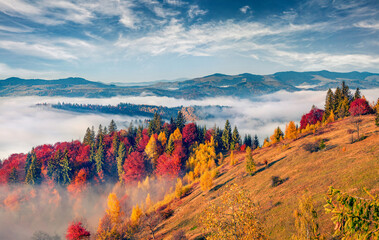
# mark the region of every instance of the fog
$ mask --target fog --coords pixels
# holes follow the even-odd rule
[[[257,135],[262,139],[272,134],[275,127],[279,126],[284,130],[285,124],[292,120],[299,122],[301,115],[309,111],[313,105],[323,109],[326,91],[303,91],[291,93],[284,91],[280,91],[275,93],[262,96],[251,100],[229,97],[211,98],[200,100],[190,100],[151,96],[101,98],[97,99],[53,97],[6,97],[0,98],[0,131],[1,135],[0,142],[0,159],[4,159],[13,153],[26,153],[34,146],[48,143],[52,144],[56,142],[82,139],[87,127],[95,126],[95,130],[101,124],[106,127],[113,118],[116,122],[119,129],[127,127],[131,120],[142,120],[147,117],[131,117],[123,115],[96,114],[90,113],[76,113],[53,109],[48,107],[36,106],[37,103],[55,103],[59,102],[74,103],[110,104],[115,105],[121,102],[139,104],[160,105],[169,107],[199,105],[199,106],[214,105],[230,106],[220,111],[212,111],[214,118],[199,121],[200,124],[212,127],[216,124],[223,127],[226,119],[229,119],[232,125],[237,125],[241,135],[248,133]],[[362,92],[370,102],[375,101],[379,95],[379,89],[362,90]]]

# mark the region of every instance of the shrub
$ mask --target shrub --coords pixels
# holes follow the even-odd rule
[[[160,213],[161,217],[165,220],[172,216],[174,212],[174,210],[173,210],[169,207],[165,208],[164,210],[160,211]]]
[[[274,187],[278,186],[284,182],[285,181],[278,176],[272,176],[271,179],[271,186]]]
[[[314,143],[308,143],[304,144],[303,149],[311,153],[316,152],[320,150],[320,144],[316,142]]]

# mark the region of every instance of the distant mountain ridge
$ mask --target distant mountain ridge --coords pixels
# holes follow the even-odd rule
[[[124,96],[147,96],[151,95],[160,96],[189,99],[198,99],[212,97],[225,97],[230,96],[244,98],[250,98],[283,90],[291,92],[303,90],[326,90],[329,88],[334,88],[344,81],[352,88],[358,87],[362,89],[379,88],[379,74],[366,72],[351,72],[347,73],[331,72],[325,71],[299,72],[280,72],[269,75],[258,75],[247,73],[236,75],[227,75],[218,73],[203,77],[180,81],[143,83],[139,86],[120,86],[90,81],[83,78],[69,78],[54,80],[10,78],[4,80],[0,80],[0,96],[28,96],[32,95],[43,96],[88,97],[88,98],[101,97],[110,97],[119,95]]]

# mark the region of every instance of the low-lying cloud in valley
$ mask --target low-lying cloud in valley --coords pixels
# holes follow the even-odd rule
[[[312,105],[323,108],[326,91],[305,91],[289,93],[284,91],[280,91],[272,94],[261,96],[252,100],[228,97],[212,98],[197,100],[176,99],[165,97],[149,96],[131,97],[118,97],[98,99],[51,97],[10,97],[0,98],[0,130],[2,138],[0,140],[0,159],[4,159],[13,153],[27,153],[32,147],[43,144],[51,144],[58,142],[82,139],[87,127],[94,126],[96,131],[99,123],[106,127],[113,118],[120,129],[128,126],[131,120],[142,120],[146,117],[131,117],[123,115],[116,115],[85,113],[76,113],[52,109],[47,107],[37,107],[36,103],[55,103],[60,102],[75,103],[108,104],[115,105],[121,102],[140,104],[160,105],[169,107],[198,105],[200,106],[215,105],[230,106],[220,111],[211,112],[214,118],[199,121],[200,124],[212,127],[216,124],[222,128],[228,118],[232,125],[237,125],[241,135],[248,133],[257,135],[262,139],[272,134],[275,127],[279,126],[284,130],[285,124],[292,120],[299,122],[301,115],[309,111]],[[361,90],[369,101],[374,101],[378,97],[379,89]]]

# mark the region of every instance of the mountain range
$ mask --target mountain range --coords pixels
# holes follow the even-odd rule
[[[138,86],[123,86],[91,81],[81,78],[69,78],[53,80],[33,79],[23,79],[14,77],[3,80],[0,80],[0,96],[29,96],[33,95],[42,96],[53,96],[99,98],[118,96],[137,96],[141,95],[146,96],[153,95],[189,99],[200,99],[210,97],[223,97],[230,96],[244,98],[251,98],[270,93],[282,90],[292,92],[304,90],[326,90],[329,88],[334,88],[344,81],[352,88],[368,89],[379,87],[379,74],[366,72],[351,72],[347,73],[331,72],[325,71],[301,72],[280,72],[270,75],[258,75],[247,73],[235,75],[215,74],[203,77],[188,80],[165,82],[167,81],[158,82],[144,83]]]

